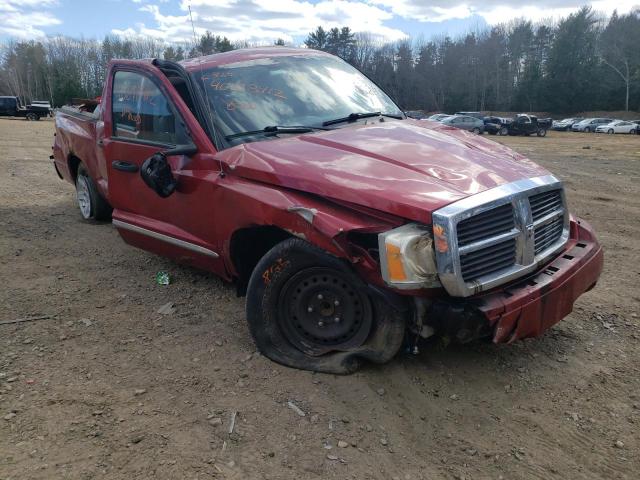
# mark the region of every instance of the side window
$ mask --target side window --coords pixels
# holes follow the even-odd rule
[[[186,130],[171,104],[158,87],[146,76],[133,72],[117,71],[114,76],[112,98],[113,136],[115,137],[147,141],[174,145],[190,143]]]

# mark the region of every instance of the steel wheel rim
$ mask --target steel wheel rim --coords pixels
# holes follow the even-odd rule
[[[88,183],[84,176],[80,175],[77,179],[76,184],[77,201],[81,214],[85,219],[89,219],[91,215],[91,200]]]
[[[359,346],[366,340],[371,329],[372,321],[371,307],[368,297],[352,285],[346,275],[339,271],[323,267],[315,267],[300,271],[291,277],[283,287],[279,298],[277,315],[279,327],[287,339],[293,346],[307,354],[318,355],[334,350],[345,350]]]

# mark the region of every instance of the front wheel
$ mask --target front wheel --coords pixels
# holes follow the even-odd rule
[[[506,136],[509,132],[507,127],[501,127],[498,133],[501,136]]]
[[[477,127],[476,127],[472,129],[472,133],[478,135],[481,133],[480,129]]]
[[[37,114],[33,113],[27,113],[26,118],[26,120],[31,121],[37,121],[39,120],[39,116]]]
[[[404,313],[397,311],[377,295],[341,260],[300,239],[286,240],[272,248],[260,261],[253,272],[248,285],[246,311],[250,331],[259,350],[273,361],[295,368],[337,374],[347,374],[357,370],[364,359],[383,364],[395,356],[403,342],[406,319]]]
[[[585,133],[590,133],[591,131],[590,127],[585,127],[584,132]]]
[[[539,131],[538,129],[537,136],[540,137],[545,137],[547,132],[546,129],[540,129]]]
[[[614,134],[614,130],[612,129],[608,129],[607,133],[610,134]]]
[[[100,194],[93,180],[90,176],[85,166],[81,163],[78,167],[76,182],[76,198],[81,215],[84,220],[88,220],[102,221],[110,219],[112,210],[110,206]]]

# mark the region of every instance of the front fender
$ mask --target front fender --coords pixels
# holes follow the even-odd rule
[[[225,215],[225,220],[220,232],[225,241],[222,249],[226,265],[233,277],[236,273],[230,258],[230,243],[233,233],[241,229],[260,226],[274,226],[286,231],[291,235],[301,238],[338,257],[344,258],[355,264],[359,259],[350,247],[346,233],[355,231],[376,233],[390,229],[402,224],[402,220],[380,213],[367,214],[345,205],[340,205],[310,194],[262,183],[258,183],[235,177],[227,176],[221,190],[223,197],[219,201],[233,209],[233,215]]]

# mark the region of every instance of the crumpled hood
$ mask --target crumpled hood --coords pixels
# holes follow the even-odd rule
[[[509,182],[549,174],[546,170],[506,147],[476,135],[430,121],[376,121],[319,133],[306,134],[244,144],[220,152],[216,157],[228,164],[233,173],[246,178],[307,192],[340,201],[352,203],[427,224],[431,222],[431,212],[457,200]]]

